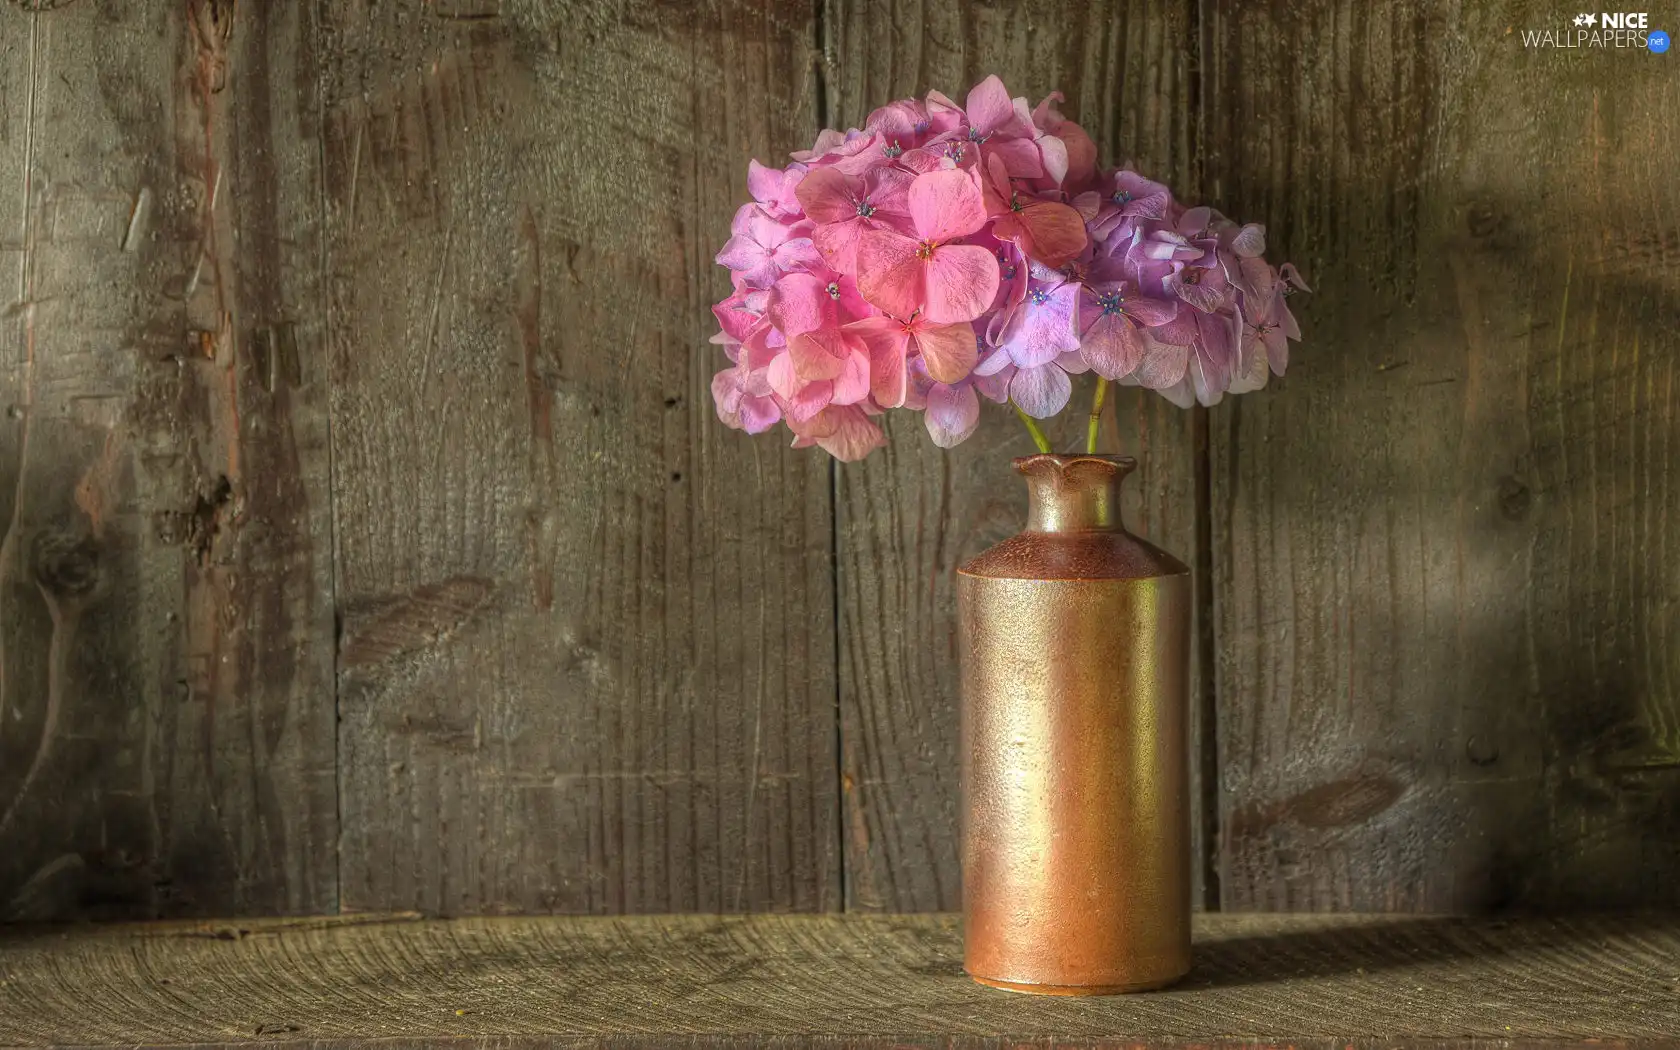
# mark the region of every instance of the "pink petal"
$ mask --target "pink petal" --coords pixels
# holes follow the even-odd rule
[[[847,408],[837,408],[829,410],[837,414],[836,424],[829,434],[818,439],[817,444],[835,458],[847,462],[859,460],[875,449],[886,445],[885,436],[879,427],[859,408],[854,406]]]
[[[841,374],[845,360],[850,354],[850,348],[842,332],[836,329],[822,329],[798,335],[789,341],[789,352],[797,378],[806,382],[834,379]]]
[[[866,354],[860,351],[852,351],[845,356],[840,373],[834,379],[831,397],[832,403],[838,405],[852,405],[870,396],[871,388],[870,362]]]
[[[740,357],[743,365],[747,370],[756,371],[768,367],[776,356],[782,353],[785,347],[785,340],[772,346],[768,338],[776,332],[767,321],[761,327],[754,329],[742,343]]]
[[[925,98],[925,104],[930,120],[930,133],[936,135],[955,129],[966,117],[961,108],[951,98],[936,90],[930,90]]]
[[[1015,310],[1003,332],[1002,345],[1015,363],[1024,367],[1035,367],[1054,360],[1061,353],[1079,349],[1079,340],[1076,316],[1080,286],[1069,282],[1048,291],[1035,291]]]
[[[892,102],[873,111],[867,119],[865,128],[880,135],[887,140],[914,135],[917,122],[926,118],[926,107],[914,99],[905,99]]]
[[[1064,123],[1065,119],[1055,107],[1059,104],[1065,102],[1065,97],[1061,91],[1052,91],[1031,111],[1030,118],[1034,127],[1051,134]]]
[[[1000,78],[994,74],[989,76],[971,89],[966,100],[966,109],[970,126],[983,134],[988,134],[1013,123],[1017,117],[1012,101]]]
[[[870,373],[870,390],[876,401],[882,408],[896,408],[904,404],[908,387],[906,364],[909,336],[901,323],[891,318],[879,317],[856,321],[846,326],[845,331],[861,343],[868,358]]]
[[[791,402],[804,384],[797,375],[791,355],[787,351],[777,355],[766,368],[766,379],[772,391],[777,395]]]
[[[1013,363],[1008,353],[1001,350],[994,350],[979,359],[971,374],[977,377],[991,377],[1004,373]]]
[[[1085,226],[1077,211],[1067,205],[1053,202],[1037,201],[1027,205],[1018,216],[1026,238],[1022,248],[1033,258],[1052,268],[1058,268],[1077,256],[1086,247],[1087,239]]]
[[[857,247],[862,234],[870,228],[861,218],[855,218],[849,221],[817,226],[813,232],[812,239],[829,267],[840,273],[857,273],[856,261]]]
[[[1302,337],[1297,321],[1287,305],[1286,299],[1280,296],[1274,304],[1273,313],[1278,319],[1282,327],[1282,331],[1287,338],[1299,341]]]
[[[955,383],[970,375],[977,361],[978,349],[972,325],[966,322],[947,325],[927,325],[916,331],[915,337],[924,365],[932,378],[943,384]]]
[[[1058,186],[1065,181],[1069,168],[1069,160],[1067,146],[1058,136],[1048,134],[1037,138],[1036,144],[1040,154],[1042,166],[1042,176]]]
[[[1195,345],[1197,356],[1202,365],[1204,379],[1210,388],[1225,389],[1235,368],[1239,341],[1237,319],[1222,315],[1197,315],[1198,339]]]
[[[1066,372],[1053,363],[1018,370],[1010,384],[1010,399],[1027,414],[1036,418],[1049,418],[1065,407],[1071,395],[1071,381]]]
[[[1187,375],[1178,382],[1166,387],[1160,388],[1159,392],[1172,403],[1181,408],[1187,409],[1192,407],[1196,402],[1196,397],[1190,377]]]
[[[767,211],[756,203],[748,203],[741,206],[734,215],[731,226],[731,235],[747,237],[768,247],[777,245],[788,236],[786,223],[769,215]]]
[[[730,238],[715,257],[717,263],[739,273],[745,282],[756,287],[766,286],[774,280],[777,271],[770,252],[748,236],[737,235]]]
[[[979,403],[974,390],[966,385],[956,388],[940,383],[933,386],[928,392],[925,421],[928,431],[935,444],[943,448],[955,447],[973,433],[979,418]]]
[[[784,193],[788,174],[782,169],[768,167],[759,163],[755,158],[749,161],[747,184],[749,191],[758,202],[770,209],[780,213],[784,206]]]
[[[925,293],[925,266],[917,256],[917,241],[889,230],[870,230],[860,237],[857,249],[857,266],[858,290],[866,301],[893,317],[908,318],[922,306]]]
[[[1273,329],[1262,338],[1266,349],[1266,357],[1272,372],[1277,375],[1282,376],[1287,368],[1289,353],[1288,340],[1285,329]]]
[[[812,268],[822,265],[822,258],[809,236],[786,240],[774,250],[773,257],[776,266],[785,272],[797,268]]]
[[[1011,364],[1006,364],[1003,369],[994,375],[986,376],[976,376],[971,385],[978,392],[999,405],[1008,401],[1009,384],[1013,377],[1016,368]]]
[[[819,225],[842,222],[858,217],[856,202],[863,189],[862,181],[830,167],[813,170],[801,181],[795,192],[801,206],[807,216]]]
[[[828,407],[831,400],[833,385],[829,380],[804,384],[788,401],[787,413],[790,423],[807,423]]]
[[[1231,242],[1231,250],[1240,258],[1253,258],[1263,255],[1265,251],[1265,227],[1258,224],[1246,224]]]
[[[1179,310],[1170,320],[1157,325],[1151,325],[1149,330],[1152,341],[1187,347],[1196,340],[1197,331],[1195,320],[1196,314],[1192,309]]]
[[[1196,267],[1188,267],[1167,277],[1164,284],[1167,289],[1192,306],[1205,313],[1216,311],[1225,303],[1226,289],[1207,277],[1212,271]],[[1200,279],[1194,282],[1186,280],[1187,273],[1197,275]]]
[[[997,260],[989,250],[975,245],[940,244],[925,265],[925,289],[926,305],[924,316],[929,322],[942,323],[968,322],[982,314],[992,303],[998,287],[999,271]]]
[[[744,297],[737,293],[713,306],[712,311],[718,321],[723,333],[738,341],[744,339],[747,333],[759,320],[758,314],[744,308]]]
[[[1079,351],[1068,351],[1058,356],[1055,363],[1060,368],[1071,375],[1081,375],[1091,370],[1090,366],[1081,355]]]
[[[809,273],[790,273],[780,277],[772,288],[766,305],[766,316],[790,343],[794,337],[832,323],[834,315],[833,300],[826,292],[826,282]]]
[[[1040,146],[1031,140],[1023,138],[993,138],[985,143],[982,148],[989,155],[998,155],[1011,176],[1019,178],[1039,178],[1044,176],[1045,172]]]
[[[740,429],[737,415],[742,397],[737,369],[730,368],[716,373],[711,382],[711,391],[720,420],[729,426]]]
[[[1066,153],[1066,172],[1059,182],[1071,189],[1088,185],[1093,182],[1097,174],[1097,150],[1094,142],[1082,127],[1072,122],[1066,122],[1054,132],[1055,137],[1062,143]],[[1047,141],[1041,140],[1039,144],[1048,162],[1049,152]]]
[[[1244,352],[1240,369],[1232,376],[1228,390],[1234,394],[1253,392],[1265,387],[1269,374],[1266,347],[1258,338],[1249,333],[1245,333],[1244,344]]]
[[[1199,352],[1191,356],[1189,364],[1189,378],[1195,393],[1196,400],[1205,406],[1211,406],[1220,402],[1229,383],[1230,375],[1228,369],[1222,374],[1212,374],[1207,366],[1207,358]]]
[[[1134,372],[1144,357],[1145,347],[1144,338],[1132,323],[1119,313],[1101,315],[1087,329],[1081,341],[1080,350],[1084,358],[1098,375],[1111,380],[1118,379]]]
[[[741,401],[739,415],[741,426],[747,434],[758,434],[767,430],[781,419],[781,410],[774,400],[767,396],[744,396]]]
[[[987,218],[983,198],[975,178],[965,170],[946,169],[919,175],[911,185],[908,193],[909,211],[916,230],[922,239],[937,242],[943,242],[975,232],[985,224]]]
[[[1177,316],[1179,307],[1173,302],[1136,294],[1126,297],[1124,305],[1125,311],[1139,322],[1150,327],[1168,324]]]
[[[837,130],[826,128],[820,131],[811,149],[803,151],[795,151],[789,156],[796,161],[809,161],[826,154],[841,145],[846,139],[845,134]]]
[[[1134,373],[1139,386],[1159,390],[1174,386],[1184,379],[1190,354],[1188,346],[1151,342],[1146,347],[1145,352]]]

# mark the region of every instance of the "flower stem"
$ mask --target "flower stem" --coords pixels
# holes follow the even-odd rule
[[[1052,448],[1048,439],[1035,420],[1011,400],[1011,405],[1028,429],[1040,453],[1052,453]]]
[[[1087,454],[1095,454],[1097,449],[1099,425],[1108,387],[1108,380],[1098,376],[1088,423],[1086,449]]]

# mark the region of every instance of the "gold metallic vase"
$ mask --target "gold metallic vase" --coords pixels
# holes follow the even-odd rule
[[[1119,515],[1121,481],[1136,465],[1132,459],[1042,454],[1014,461],[1028,483],[1030,506],[1027,530],[979,555],[959,570],[962,689],[963,874],[965,969],[977,982],[1011,990],[1054,995],[1106,994],[1159,988],[1181,977],[1190,966],[1190,883],[1188,755],[1188,676],[1191,582],[1185,564],[1124,530]]]

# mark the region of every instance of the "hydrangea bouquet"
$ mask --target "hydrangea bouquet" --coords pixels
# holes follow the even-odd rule
[[[862,130],[824,131],[782,169],[750,163],[747,183],[754,199],[737,210],[730,238],[715,260],[730,270],[734,292],[713,308],[730,366],[713,377],[712,390],[721,420],[753,434],[785,421],[797,447],[818,445],[841,460],[857,460],[886,441],[874,417],[895,407],[921,411],[934,443],[949,448],[968,438],[978,424],[980,396],[1013,406],[1044,453],[1050,446],[1036,420],[1054,416],[1070,402],[1073,374],[1096,375],[1086,451],[1094,453],[1098,420],[1110,381],[1153,389],[1183,407],[1259,388],[1287,365],[1288,339],[1300,339],[1286,296],[1306,286],[1294,268],[1266,263],[1264,227],[1233,222],[1207,206],[1186,207],[1164,186],[1126,168],[1100,170],[1090,136],[1057,112],[1058,92],[1031,108],[992,75],[971,90],[963,107],[937,91],[877,109]]]

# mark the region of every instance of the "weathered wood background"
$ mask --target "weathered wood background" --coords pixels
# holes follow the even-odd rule
[[[1145,462],[1127,508],[1134,527],[1194,562],[1201,601],[1196,666],[1199,898],[1209,908],[1422,910],[1680,904],[1680,520],[1675,373],[1680,347],[1680,59],[1641,51],[1524,51],[1519,34],[1565,18],[1542,0],[1171,0],[1165,3],[866,0],[8,0],[0,9],[0,550],[0,916],[13,919],[418,909],[433,913],[949,909],[958,904],[953,569],[1021,524],[1023,497],[1005,461],[1027,444],[1001,411],[950,455],[900,419],[889,450],[849,467],[722,429],[709,403],[711,304],[728,285],[714,264],[752,156],[771,161],[894,96],[965,87],[993,70],[1034,100],[1056,87],[1104,149],[1231,213],[1269,224],[1273,248],[1315,282],[1289,378],[1213,411],[1180,412],[1156,397],[1121,397],[1106,440]]]

